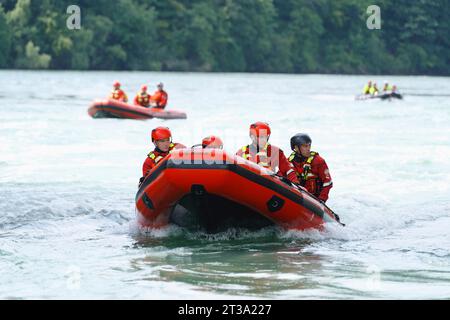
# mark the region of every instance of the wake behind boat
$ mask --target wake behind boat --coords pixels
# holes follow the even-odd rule
[[[94,118],[111,118],[134,119],[142,120],[155,118],[164,119],[186,119],[187,117],[185,112],[174,110],[167,110],[160,108],[150,108],[129,104],[112,99],[104,99],[102,100],[95,100],[88,109],[88,114]]]
[[[230,227],[241,227],[251,229],[258,229],[266,226],[277,225],[285,229],[305,230],[311,228],[322,229],[325,223],[339,223],[339,218],[322,202],[306,191],[252,162],[218,149],[177,149],[158,164],[144,180],[136,195],[136,209],[139,224],[144,227],[157,228],[163,227],[172,223],[187,228],[200,228],[210,232],[218,232]]]
[[[355,100],[361,100],[378,99],[382,100],[403,99],[403,97],[401,94],[393,92],[394,93],[387,93],[379,95],[362,94],[360,95],[355,96]]]

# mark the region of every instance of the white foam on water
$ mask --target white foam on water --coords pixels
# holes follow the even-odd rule
[[[449,265],[450,165],[450,116],[447,97],[439,96],[450,91],[450,79],[439,77],[390,77],[389,81],[398,84],[406,99],[400,101],[353,101],[368,78],[364,76],[157,73],[147,72],[40,72],[0,71],[2,81],[2,104],[10,107],[0,109],[0,270],[0,298],[145,298],[152,299],[241,298],[396,298],[433,299],[448,298]],[[233,152],[249,143],[248,126],[254,121],[268,121],[272,128],[271,142],[290,154],[289,138],[299,132],[308,132],[313,140],[313,150],[318,151],[328,163],[334,184],[327,203],[347,226],[327,224],[324,230],[288,231],[270,228],[254,232],[235,229],[212,235],[190,232],[174,226],[157,230],[141,230],[135,222],[134,199],[144,160],[151,149],[150,130],[158,125],[169,126],[176,141],[188,146],[196,144],[206,135],[215,134],[223,138],[226,150]],[[87,109],[91,101],[109,93],[111,82],[119,78],[130,95],[146,79],[159,79],[166,84],[170,95],[170,108],[184,110],[189,117],[185,120],[166,121],[155,119],[143,121],[89,118]],[[17,100],[20,86],[30,88],[27,103]],[[408,96],[408,93],[426,93],[430,96]],[[371,76],[372,80],[382,81],[386,76]]]

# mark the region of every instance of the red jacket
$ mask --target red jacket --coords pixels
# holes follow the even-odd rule
[[[158,108],[159,107],[163,108],[166,106],[168,99],[168,94],[163,90],[157,90],[151,98],[151,102],[156,102]]]
[[[328,198],[329,192],[333,185],[331,175],[330,177],[329,169],[324,159],[316,152],[311,152],[311,157],[304,157],[294,152],[289,158],[289,161],[293,164],[302,186],[304,186],[309,192],[325,202]]]
[[[135,98],[134,100],[134,104],[137,105],[143,106],[144,107],[148,107],[150,103],[151,96],[147,93],[146,92],[143,96],[142,93],[138,93]]]
[[[186,148],[185,147],[185,146],[181,144],[177,143],[172,143],[169,148],[169,152],[163,152],[156,148],[155,149],[155,150],[150,152],[147,157],[143,164],[143,177],[147,176],[152,169],[165,157],[174,149]]]
[[[287,178],[292,182],[299,184],[299,181],[291,164],[286,158],[282,150],[277,147],[270,144],[267,144],[264,149],[257,152],[255,145],[248,145],[243,147],[237,151],[236,155],[240,156],[257,164],[266,168],[270,169],[280,175]]]
[[[128,98],[124,91],[120,89],[116,90],[113,90],[111,93],[110,98],[116,100],[120,100],[118,101],[125,102],[125,104],[128,100]]]

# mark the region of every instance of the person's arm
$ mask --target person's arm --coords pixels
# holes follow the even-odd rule
[[[138,95],[136,95],[134,99],[134,104],[136,105],[140,105],[139,101],[138,100]]]
[[[161,96],[161,97],[159,105],[163,107],[165,107],[167,103],[168,99],[168,97],[167,93],[163,93]]]
[[[283,152],[284,151],[279,150],[279,172],[280,172],[282,176],[286,177],[292,182],[296,184],[300,184],[300,183],[294,169],[293,165],[288,161]]]
[[[318,165],[318,173],[319,177],[322,182],[322,189],[319,196],[319,199],[325,202],[328,200],[329,194],[330,191],[333,186],[333,184],[331,176],[329,172],[329,169],[324,159],[319,159],[321,160]]]
[[[126,102],[124,103],[128,102],[128,98],[125,92],[123,92],[123,102]]]
[[[154,164],[153,160],[148,157],[147,157],[143,165],[142,172],[144,177],[148,175],[148,174],[155,165]]]
[[[151,106],[156,107],[158,106],[159,97],[159,93],[157,90],[151,97],[150,102]]]

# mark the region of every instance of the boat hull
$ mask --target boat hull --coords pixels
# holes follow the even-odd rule
[[[113,118],[130,119],[143,120],[155,118],[164,119],[186,119],[187,117],[186,113],[175,110],[168,110],[157,108],[148,108],[140,106],[127,104],[116,100],[107,99],[105,100],[97,100],[92,103],[88,110],[89,115],[94,118]]]

